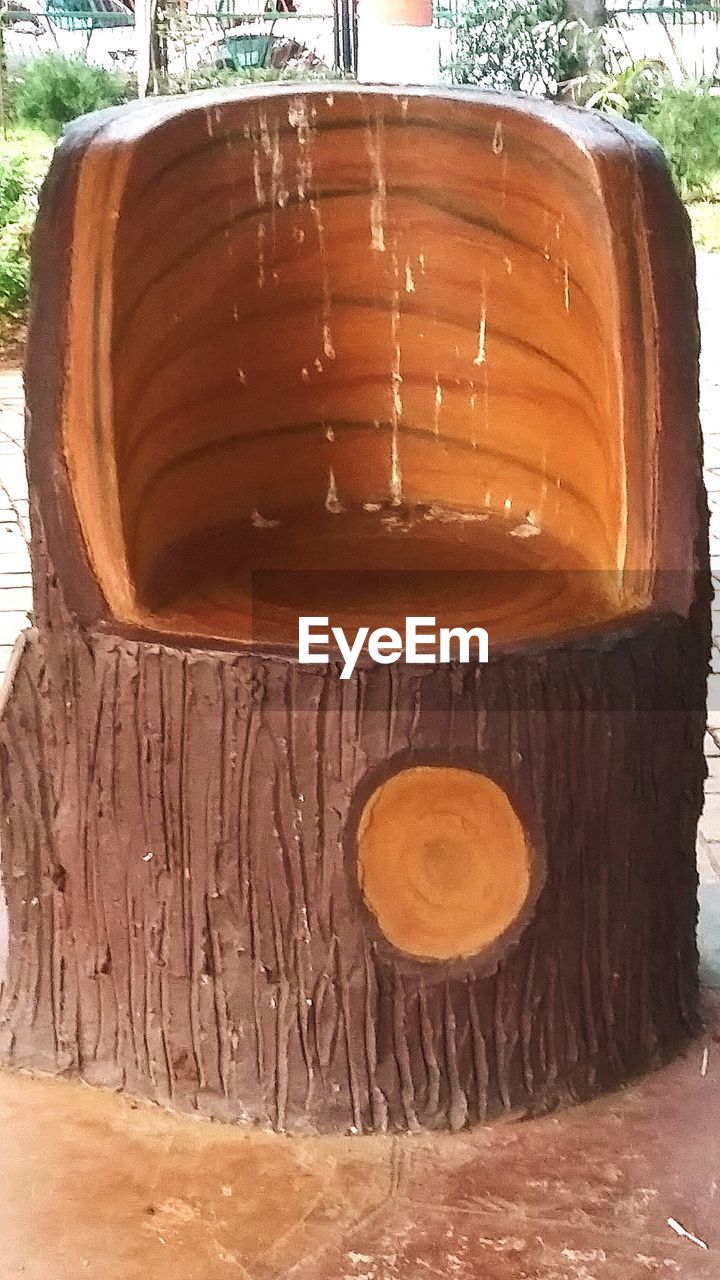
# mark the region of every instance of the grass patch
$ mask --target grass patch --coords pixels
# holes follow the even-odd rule
[[[708,252],[720,253],[720,202],[703,201],[688,205],[688,211],[690,216],[696,248]]]
[[[23,124],[13,123],[8,129],[8,136],[4,140],[0,135],[0,154],[4,157],[12,155],[17,155],[27,160],[30,165],[36,164],[41,168],[46,169],[48,165],[55,145],[54,141],[44,130]]]

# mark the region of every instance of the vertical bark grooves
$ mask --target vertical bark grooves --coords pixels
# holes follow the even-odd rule
[[[694,1029],[696,1014],[694,829],[702,801],[705,638],[696,620],[654,619],[617,634],[496,658],[486,668],[361,670],[346,684],[333,669],[301,670],[289,660],[197,651],[79,632],[51,590],[52,626],[27,635],[0,726],[3,773],[3,873],[10,917],[11,953],[0,1009],[0,1050],[6,1061],[74,1074],[201,1113],[293,1129],[459,1127],[505,1111],[538,1109],[588,1095],[668,1057]],[[363,906],[348,852],[357,788],[403,761],[434,756],[487,771],[506,789],[545,865],[545,883],[524,931],[491,965],[482,957],[449,965],[416,962],[391,950]]]

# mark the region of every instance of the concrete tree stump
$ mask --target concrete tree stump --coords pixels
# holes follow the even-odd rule
[[[5,1062],[75,1076],[206,1115],[299,1131],[458,1128],[505,1113],[533,1114],[622,1082],[675,1054],[697,1027],[695,828],[702,801],[705,678],[709,649],[709,567],[698,414],[696,305],[689,228],[658,149],[639,131],[571,108],[485,94],[318,85],[161,101],[89,117],[67,131],[44,189],[34,251],[32,320],[26,378],[35,615],[15,654],[1,709],[2,867],[10,920],[10,958],[0,1004],[0,1051]],[[383,665],[364,655],[347,681],[338,662],[298,663],[298,616],[326,616],[339,625],[397,626],[409,615],[489,630],[490,661]]]

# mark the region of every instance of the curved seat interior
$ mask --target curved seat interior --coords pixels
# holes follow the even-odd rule
[[[646,587],[623,576],[627,542],[626,399],[620,353],[623,319],[612,228],[585,155],[562,131],[510,105],[429,96],[322,91],[229,101],[177,115],[98,156],[95,175],[109,165],[105,216],[114,218],[112,254],[98,254],[93,278],[110,314],[87,339],[107,365],[110,391],[94,405],[111,456],[94,460],[72,422],[65,432],[76,503],[97,578],[117,616],[155,629],[239,641],[294,643],[299,613],[329,615],[335,625],[395,625],[409,614],[433,614],[445,625],[486,625],[492,642],[559,633],[626,614],[647,605]],[[97,180],[79,194],[97,221]]]

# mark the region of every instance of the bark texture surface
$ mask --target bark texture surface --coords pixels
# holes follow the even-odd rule
[[[3,860],[14,945],[0,1013],[0,1047],[7,1060],[70,1073],[204,1113],[286,1127],[377,1129],[428,1126],[457,1127],[514,1109],[535,1111],[618,1082],[672,1054],[696,1026],[694,829],[702,801],[705,645],[691,625],[658,619],[624,633],[456,670],[372,669],[341,683],[336,672],[301,672],[289,661],[194,651],[106,637],[82,637],[58,620],[46,635],[29,634],[18,660],[0,732],[4,794]],[[544,888],[521,937],[489,973],[487,961],[437,966],[401,958],[376,935],[358,893],[346,841],[357,784],[385,773],[394,760],[440,758],[485,769],[507,789],[546,868]]]

